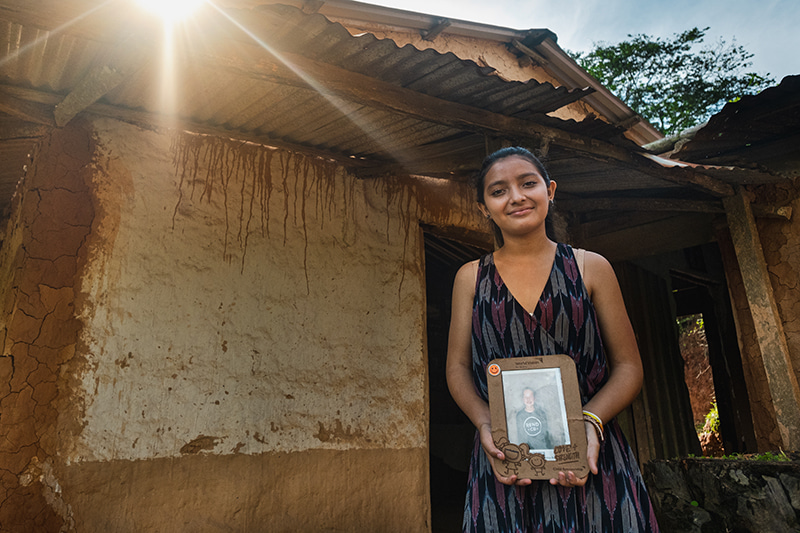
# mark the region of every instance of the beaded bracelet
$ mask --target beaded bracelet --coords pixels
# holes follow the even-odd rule
[[[588,411],[583,411],[584,421],[589,422],[595,429],[601,442],[604,440],[604,430],[602,420],[596,415]]]

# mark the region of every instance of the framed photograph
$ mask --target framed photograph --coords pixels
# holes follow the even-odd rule
[[[492,435],[496,445],[507,458],[503,461],[495,460],[495,468],[504,475],[516,474],[519,478],[534,479],[550,479],[562,471],[572,471],[580,478],[589,472],[586,454],[587,444],[575,364],[567,355],[551,355],[539,357],[527,357],[494,359],[487,367],[489,401],[492,423]]]

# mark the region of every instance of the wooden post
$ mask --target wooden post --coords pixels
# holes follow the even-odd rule
[[[800,390],[791,361],[782,323],[775,300],[764,255],[749,200],[741,188],[736,194],[723,200],[731,236],[744,283],[745,291],[755,327],[758,342],[784,450],[800,450]]]

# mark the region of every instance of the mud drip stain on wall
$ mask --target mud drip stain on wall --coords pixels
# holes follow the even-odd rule
[[[275,216],[282,224],[282,243],[284,247],[291,236],[290,222],[301,231],[304,240],[303,267],[307,274],[309,227],[309,210],[313,207],[313,218],[323,231],[325,223],[336,221],[342,225],[341,234],[344,239],[353,238],[359,215],[355,198],[357,193],[380,199],[385,217],[385,236],[388,245],[401,232],[403,240],[403,264],[416,266],[415,258],[408,255],[411,251],[410,231],[416,231],[418,221],[424,217],[418,199],[428,194],[417,180],[406,178],[376,179],[364,182],[342,173],[336,162],[263,145],[185,132],[178,132],[172,135],[171,149],[179,191],[173,215],[173,230],[178,214],[187,201],[211,203],[221,195],[225,214],[225,228],[223,240],[223,259],[230,263],[235,256],[229,247],[236,246],[239,252],[242,273],[245,269],[248,241],[255,234],[271,240],[270,223]],[[427,218],[452,218],[452,204],[443,201],[426,204]],[[401,272],[397,292],[400,299],[406,274],[405,267]],[[282,207],[282,213],[275,213],[276,204]],[[306,290],[308,295],[309,285],[306,276]]]
[[[307,269],[308,228],[307,211],[309,199],[313,198],[316,219],[323,225],[326,217],[331,220],[337,198],[336,162],[252,143],[181,132],[173,135],[171,150],[174,155],[175,172],[179,180],[179,193],[173,216],[173,224],[184,199],[211,202],[216,195],[222,195],[225,215],[225,224],[223,256],[229,263],[233,258],[228,249],[233,243],[241,249],[241,269],[244,271],[248,240],[255,231],[270,239],[270,204],[275,191],[274,174],[278,176],[278,191],[282,196],[283,211],[282,215],[283,241],[284,247],[289,237],[288,226],[290,218],[295,225],[301,228],[304,239],[304,269]],[[349,212],[348,206],[353,203],[354,182],[350,179],[342,195],[345,212]],[[272,168],[277,161],[277,169]]]

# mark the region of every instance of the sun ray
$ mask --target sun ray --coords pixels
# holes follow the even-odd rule
[[[20,47],[0,60],[0,67],[2,67],[8,62],[19,57],[32,48],[52,37],[60,33],[76,23],[80,21],[106,6],[116,0],[106,0],[69,21],[59,26],[52,30],[47,31],[40,37]]]
[[[222,9],[212,2],[207,3],[211,6],[250,38],[259,46],[272,55],[287,67],[296,75],[341,112],[343,116],[360,129],[379,146],[385,152],[391,155],[394,159],[402,164],[411,160],[410,156],[392,148],[391,144],[388,140],[389,133],[382,133],[381,128],[360,118],[357,113],[352,112],[354,104],[333,94],[322,85],[296,65],[286,58],[277,50],[271,46]]]
[[[207,0],[136,0],[136,3],[146,10],[159,16],[166,22],[171,23],[177,22],[186,18],[199,8]]]

